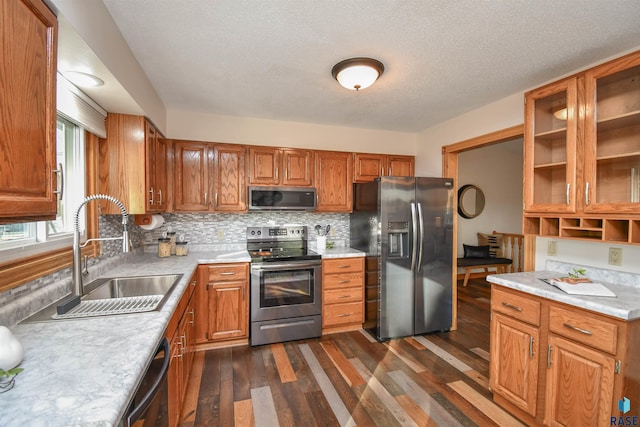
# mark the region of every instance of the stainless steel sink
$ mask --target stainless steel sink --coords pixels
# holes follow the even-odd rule
[[[85,286],[85,294],[82,298],[82,301],[88,300],[121,298],[156,295],[166,295],[172,289],[182,276],[181,274],[174,274],[172,275],[144,276],[136,277],[108,278],[98,279]]]
[[[173,289],[183,276],[182,274],[171,274],[169,275],[120,277],[98,279],[85,285],[84,290],[85,294],[81,299],[81,303],[64,314],[57,314],[56,306],[58,302],[52,304],[29,318],[25,319],[22,323],[50,321],[121,314],[136,313],[151,311],[159,311],[162,307]]]

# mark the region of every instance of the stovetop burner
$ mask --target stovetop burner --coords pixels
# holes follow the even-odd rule
[[[280,227],[247,227],[247,249],[253,263],[260,262],[275,262],[290,261],[313,260],[320,259],[321,255],[312,251],[307,248],[307,226],[282,226]]]

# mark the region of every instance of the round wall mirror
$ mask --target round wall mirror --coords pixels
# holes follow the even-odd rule
[[[481,214],[485,205],[485,199],[484,194],[481,189],[474,185],[469,184],[461,187],[458,191],[458,213],[464,218],[469,219],[474,218]]]

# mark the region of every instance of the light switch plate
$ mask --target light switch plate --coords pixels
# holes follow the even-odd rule
[[[548,242],[547,255],[550,256],[557,256],[557,242],[555,241],[550,241]]]
[[[621,266],[622,264],[622,248],[609,248],[609,258],[608,262],[610,265]]]

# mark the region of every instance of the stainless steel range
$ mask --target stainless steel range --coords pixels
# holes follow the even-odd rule
[[[287,226],[285,227],[248,227],[246,232],[247,240],[247,249],[251,257],[251,332],[250,341],[252,346],[278,342],[317,337],[321,336],[321,256],[307,249],[307,226]]]

